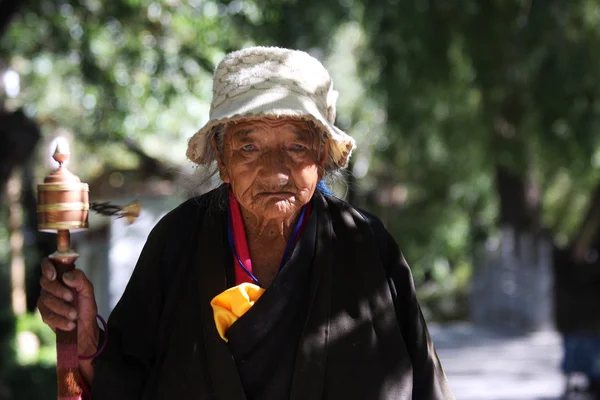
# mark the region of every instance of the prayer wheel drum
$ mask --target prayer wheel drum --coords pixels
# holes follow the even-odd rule
[[[70,232],[83,230],[88,228],[88,215],[90,207],[89,198],[89,188],[86,183],[82,183],[78,177],[70,172],[64,165],[70,154],[67,150],[58,146],[52,158],[59,163],[59,167],[44,179],[44,183],[38,185],[38,198],[37,207],[38,227],[39,231],[54,233],[58,234],[57,251],[48,258],[58,260],[69,265],[65,271],[59,271],[59,278],[62,273],[74,268],[73,263],[78,256],[70,250]]]
[[[89,186],[85,183],[81,183],[77,177],[71,174],[61,166],[57,172],[47,177],[43,184],[38,184],[38,204],[37,208],[38,222],[38,228],[40,231],[56,233],[60,230],[76,231],[88,228],[89,196]],[[52,175],[58,175],[62,168],[64,172],[58,177]],[[64,180],[64,178],[70,178],[70,180]]]

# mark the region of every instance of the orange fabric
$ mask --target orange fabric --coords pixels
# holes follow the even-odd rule
[[[230,326],[249,310],[266,290],[252,283],[243,283],[234,287],[228,289],[213,298],[210,303],[213,309],[214,318],[217,330],[222,339],[228,342],[226,333]]]

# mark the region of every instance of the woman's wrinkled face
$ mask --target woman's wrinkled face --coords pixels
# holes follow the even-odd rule
[[[311,199],[318,182],[322,177],[324,164],[327,158],[327,146],[320,145],[318,136],[310,131],[306,122],[287,119],[266,118],[258,120],[251,120],[229,125],[225,133],[223,151],[219,160],[219,172],[223,181],[230,184],[236,198],[245,210],[259,218],[274,219],[290,217]]]

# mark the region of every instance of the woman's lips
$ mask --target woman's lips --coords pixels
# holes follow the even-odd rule
[[[262,192],[257,195],[259,196],[263,196],[267,197],[276,196],[282,197],[283,196],[288,197],[293,195],[293,193],[292,192],[288,192],[285,191],[281,192]]]

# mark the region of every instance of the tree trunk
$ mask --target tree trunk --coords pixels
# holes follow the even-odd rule
[[[571,245],[572,252],[571,256],[574,263],[582,263],[585,261],[595,239],[598,239],[598,231],[600,227],[600,182],[591,195],[589,206],[576,235]]]
[[[501,165],[497,165],[495,172],[496,187],[499,199],[499,226],[511,226],[518,232],[540,232],[540,202],[539,189],[535,183]]]
[[[25,279],[25,265],[23,227],[23,210],[21,204],[21,183],[19,174],[16,171],[9,180],[7,187],[7,194],[9,205],[10,248],[10,268],[11,296],[13,313],[17,316],[25,314],[26,310]]]
[[[11,398],[11,394],[7,383],[5,379],[14,364],[15,356],[15,350],[12,342],[15,336],[15,320],[11,305],[10,265],[3,258],[0,262],[0,400],[6,400]],[[7,209],[3,207],[0,210],[0,226],[8,227],[8,220]]]
[[[0,205],[5,204],[6,185],[14,170],[30,158],[41,135],[35,123],[29,119],[20,111],[8,113],[0,110]],[[0,378],[6,376],[14,361],[14,352],[12,341],[15,335],[15,320],[12,308],[10,267],[9,263],[0,263]],[[6,393],[8,389],[4,383],[0,381],[0,398],[10,395]],[[8,215],[0,213],[3,219],[2,223],[8,226]],[[8,17],[6,14],[1,17]],[[4,2],[0,5],[4,7]]]
[[[553,324],[553,298],[552,245],[550,238],[546,236],[541,228],[541,207],[540,190],[535,181],[529,176],[530,164],[527,145],[522,133],[518,130],[520,117],[522,111],[517,98],[511,98],[505,105],[502,111],[503,118],[499,119],[494,130],[493,142],[498,154],[495,171],[495,184],[499,202],[498,225],[501,231],[498,237],[475,250],[475,268],[472,276],[470,309],[472,321],[476,324],[497,328],[510,328],[519,330],[532,331],[550,328]]]
[[[24,164],[32,155],[41,135],[36,123],[28,118],[20,110],[10,113],[0,111],[0,205],[2,202],[4,193],[4,188],[14,169],[15,168]]]
[[[22,169],[22,206],[24,211],[25,221],[23,226],[25,238],[30,238],[26,241],[30,250],[26,259],[26,286],[27,308],[29,312],[35,311],[41,291],[39,281],[41,277],[41,267],[40,269],[41,258],[50,254],[56,249],[56,238],[54,234],[39,232],[37,228],[37,203],[36,186],[34,170],[35,165],[31,158]]]
[[[474,324],[495,328],[533,331],[551,328],[554,324],[553,309],[552,245],[547,238],[534,236],[530,231],[517,233],[515,229],[507,225],[500,229],[500,237],[476,249],[474,260],[474,269],[471,281],[470,309],[471,319]]]

